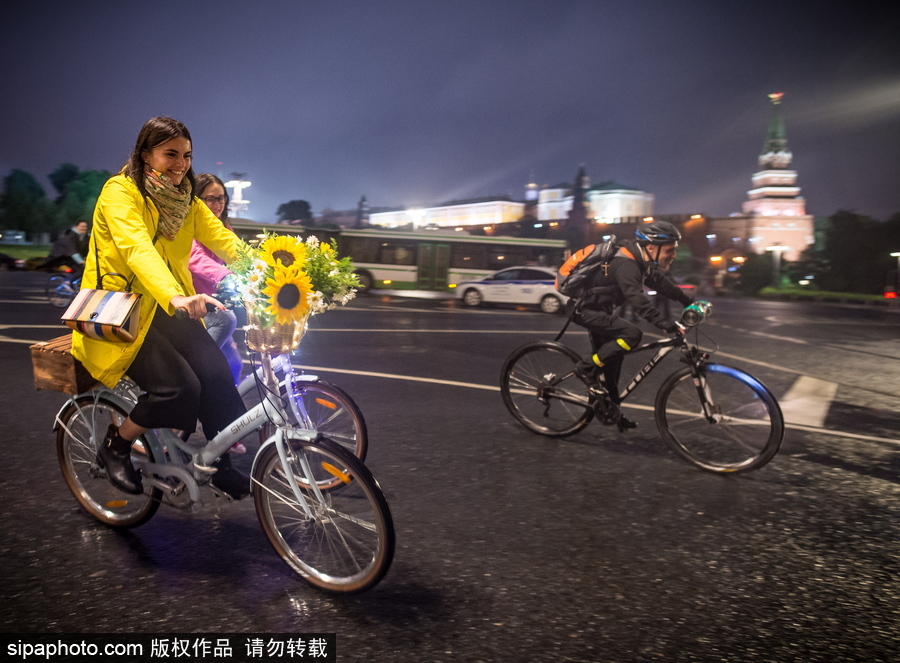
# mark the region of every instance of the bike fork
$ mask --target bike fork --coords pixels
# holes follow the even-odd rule
[[[715,410],[714,400],[705,375],[697,365],[692,365],[691,370],[692,380],[697,391],[700,401],[704,416],[710,424],[715,422],[714,414]]]

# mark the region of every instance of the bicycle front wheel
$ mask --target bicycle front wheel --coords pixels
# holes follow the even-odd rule
[[[87,394],[70,401],[60,416],[57,433],[57,452],[61,470],[67,485],[81,506],[89,513],[103,523],[112,527],[125,528],[141,525],[152,517],[158,509],[162,491],[146,486],[143,494],[133,495],[120,491],[109,482],[105,469],[101,469],[97,462],[97,445],[102,443],[110,423],[118,426],[126,419],[127,413],[116,404],[105,398]],[[139,438],[132,449],[132,460],[142,459],[154,462],[152,449]]]
[[[658,392],[655,407],[656,422],[661,435],[671,449],[681,457],[705,470],[723,473],[747,472],[760,468],[772,459],[780,448],[784,432],[784,422],[779,405],[769,390],[755,378],[740,370],[717,364],[709,364],[700,368],[698,385],[692,379],[690,367],[683,368],[667,378]]]
[[[388,504],[375,479],[360,460],[343,449],[324,440],[313,442],[292,440],[285,443],[290,470],[286,472],[274,443],[262,450],[254,465],[252,488],[257,514],[268,539],[282,559],[297,573],[312,585],[331,592],[350,593],[362,591],[373,586],[383,578],[391,563],[395,546],[395,534]],[[302,499],[296,498],[291,481],[298,490]]]
[[[575,364],[581,360],[578,354],[566,346],[553,341],[542,341],[521,347],[510,355],[503,367],[501,374],[501,391],[504,403],[510,412],[520,423],[533,432],[550,437],[560,437],[574,434],[584,429],[594,416],[587,387],[582,380],[575,375]]]
[[[361,411],[352,399],[342,389],[331,383],[321,379],[314,382],[295,381],[298,403],[296,404],[302,418],[307,419],[296,423],[300,426],[314,430],[321,436],[337,444],[361,460],[365,460],[367,452],[367,427]]]

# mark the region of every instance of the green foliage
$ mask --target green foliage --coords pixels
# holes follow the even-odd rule
[[[771,254],[759,254],[751,253],[747,257],[740,270],[740,280],[739,289],[741,293],[750,296],[755,296],[759,291],[773,283],[774,279],[773,274],[774,266]]]
[[[103,186],[110,176],[108,171],[83,171],[66,181],[65,185],[57,202],[56,215],[56,224],[58,228],[68,228],[80,221],[91,221],[96,203]]]
[[[831,216],[825,234],[825,244],[823,250],[814,254],[814,258],[825,264],[817,284],[822,290],[879,294],[888,283],[889,274],[896,268],[896,258],[889,256],[891,252],[900,251],[900,214],[895,214],[887,222],[878,221],[856,213],[842,210]]]
[[[56,189],[58,193],[58,197],[57,201],[61,200],[69,184],[78,177],[79,173],[78,167],[70,163],[66,163],[60,165],[57,169],[50,174],[48,178]]]
[[[300,221],[301,225],[308,226],[312,224],[312,213],[310,203],[304,200],[293,200],[279,206],[276,213],[279,221],[285,222]]]
[[[21,170],[13,170],[4,180],[3,193],[0,197],[0,222],[5,228],[23,230],[32,234],[68,228],[83,220],[90,222],[97,199],[104,184],[111,175],[106,171],[80,171],[72,164],[63,164],[48,176],[59,194],[55,201],[49,200],[42,186],[31,174]]]
[[[3,181],[3,192],[0,196],[0,225],[7,229],[23,230],[28,233],[37,233],[51,230],[53,226],[52,204],[47,198],[43,189],[34,176],[24,170],[14,169]]]

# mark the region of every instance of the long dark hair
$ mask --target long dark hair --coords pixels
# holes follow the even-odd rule
[[[194,190],[194,195],[200,199],[205,189],[212,184],[219,184],[223,189],[225,197],[225,206],[220,220],[228,227],[228,208],[230,201],[230,197],[223,181],[216,175],[208,173],[202,173],[196,176],[196,184]]]
[[[169,117],[160,116],[152,118],[145,123],[137,138],[134,149],[121,171],[132,179],[144,197],[148,196],[144,182],[144,174],[145,164],[142,154],[176,137],[184,137],[192,144],[190,133],[184,124]],[[185,176],[191,184],[192,191],[196,191],[196,182],[193,170],[191,165]]]

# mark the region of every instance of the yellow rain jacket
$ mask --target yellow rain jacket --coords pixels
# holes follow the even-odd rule
[[[130,177],[120,174],[107,181],[99,197],[94,213],[89,253],[86,257],[82,288],[98,288],[96,259],[99,252],[100,274],[117,273],[126,277],[105,276],[101,289],[121,291],[126,289],[126,280],[134,279],[131,291],[141,294],[139,334],[133,343],[118,343],[95,340],[73,331],[72,355],[84,365],[93,377],[109,387],[114,387],[126,372],[141,347],[158,305],[171,315],[175,312],[169,301],[175,296],[191,296],[196,294],[188,267],[192,240],[197,239],[228,263],[233,260],[240,240],[217,219],[203,202],[195,197],[184,224],[171,242],[161,236],[153,243],[160,216],[154,204],[143,197]]]

